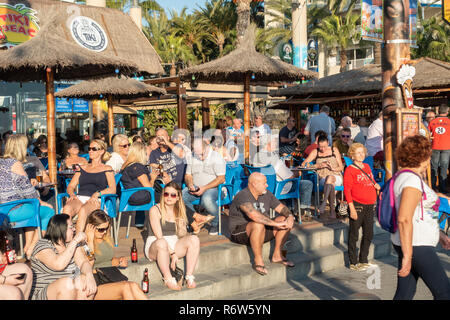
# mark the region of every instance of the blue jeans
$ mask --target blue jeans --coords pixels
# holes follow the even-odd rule
[[[311,204],[312,193],[313,189],[313,182],[309,180],[300,180],[300,209],[309,209]]]
[[[201,197],[190,194],[188,189],[189,188],[185,187],[182,192],[183,201],[184,201],[187,208],[193,211],[191,212],[197,212],[192,204],[193,201],[200,199],[200,206],[204,207],[209,214],[213,215],[217,218],[219,210],[217,203],[218,197],[218,189],[216,188],[206,190]],[[211,226],[216,227],[218,226],[218,219],[213,219],[211,222]]]
[[[433,150],[431,158],[431,176],[433,189],[436,189],[436,182],[438,176],[439,178],[439,191],[445,194],[447,186],[447,172],[449,164],[450,154],[450,150]]]

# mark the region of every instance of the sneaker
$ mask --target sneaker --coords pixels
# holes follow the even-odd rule
[[[218,228],[215,226],[211,226],[209,229],[209,235],[218,235]]]
[[[355,264],[357,265],[351,264],[350,265],[350,270],[357,271],[364,271],[368,268],[360,265],[362,264]]]
[[[369,263],[359,263],[359,267],[360,266],[366,269],[367,269],[371,267],[377,266],[377,264]]]

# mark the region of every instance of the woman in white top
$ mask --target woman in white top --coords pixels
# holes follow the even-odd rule
[[[122,134],[117,134],[114,138],[112,142],[113,146],[113,152],[110,159],[105,164],[112,167],[115,174],[119,173],[123,164],[124,164],[127,158],[130,145],[129,141],[127,136]]]
[[[398,228],[396,232],[391,235],[391,240],[398,255],[399,259],[397,288],[394,300],[412,300],[415,294],[418,277],[422,278],[425,283],[431,291],[435,299],[450,299],[450,283],[436,253],[435,248],[439,241],[444,249],[450,249],[450,240],[444,233],[440,232],[437,220],[439,212],[439,196],[448,198],[444,195],[437,194],[423,182],[421,177],[430,163],[431,151],[431,145],[428,139],[419,135],[407,137],[396,150],[396,159],[401,170],[409,170],[399,174],[395,180],[394,187],[395,205],[398,216],[397,220]]]

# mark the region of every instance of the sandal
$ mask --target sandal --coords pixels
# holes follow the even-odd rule
[[[169,289],[178,291],[181,290],[181,286],[179,285],[174,277],[172,277],[168,279],[163,278],[163,280],[165,284]]]
[[[267,275],[267,270],[265,266],[263,265],[259,265],[253,264],[252,267],[253,270],[260,275],[263,276]],[[260,271],[263,270],[265,271]]]
[[[192,275],[186,275],[185,278],[185,283],[187,287],[187,288],[191,289],[196,288],[195,277]]]
[[[197,218],[198,219],[194,218],[195,223],[200,227],[204,226],[203,225],[208,223],[212,221],[215,217],[216,216],[211,215],[203,216],[205,215],[197,214]],[[198,218],[199,217],[201,218]]]
[[[282,264],[287,267],[294,267],[295,265],[294,263],[290,261],[285,258],[281,259],[283,260],[277,261],[270,261],[273,263]]]

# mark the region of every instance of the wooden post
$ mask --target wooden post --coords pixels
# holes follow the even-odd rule
[[[249,164],[249,154],[250,132],[250,74],[246,72],[244,80],[244,122],[245,144],[245,151],[244,155],[246,164]]]
[[[48,152],[48,166],[49,176],[52,183],[56,183],[57,179],[56,151],[55,121],[56,115],[55,109],[54,86],[54,70],[51,68],[46,68],[46,91],[47,113],[47,130]]]
[[[108,110],[108,135],[109,137],[108,142],[109,140],[109,145],[112,145],[112,137],[114,134],[114,121],[113,104],[112,97],[109,93],[107,96]]]
[[[396,74],[400,67],[410,59],[409,40],[409,0],[383,0],[383,17],[384,41],[382,48],[382,97],[383,117],[384,151],[386,174],[386,180],[392,177],[397,169],[393,153],[397,146],[396,119],[396,109],[404,107],[401,89],[396,80]]]
[[[137,129],[137,114],[131,114],[130,117],[130,129],[132,130]]]
[[[187,129],[187,109],[186,105],[187,105],[186,101],[183,97],[183,94],[187,93],[185,88],[180,88],[180,86],[177,82],[177,102],[178,128],[183,129]],[[183,89],[185,90],[180,90]]]
[[[203,98],[201,99],[202,103],[202,126],[203,130],[211,128],[210,127],[210,112],[209,101],[205,98]]]

